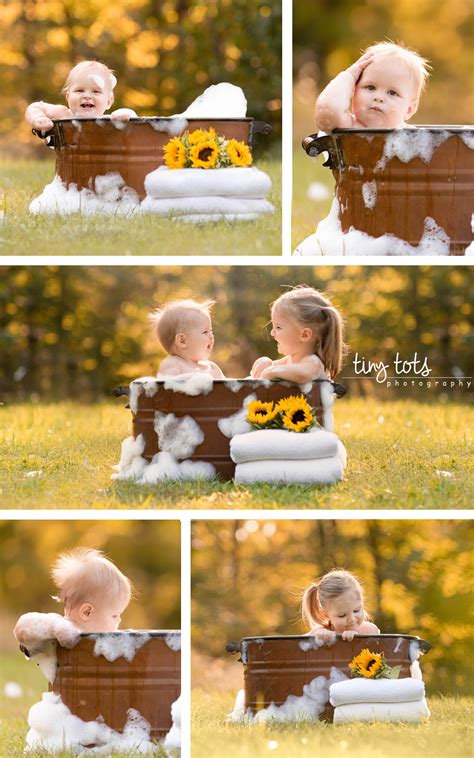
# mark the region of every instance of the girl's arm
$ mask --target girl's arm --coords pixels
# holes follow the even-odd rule
[[[320,379],[325,379],[326,375],[324,367],[320,359],[315,355],[310,355],[298,363],[282,363],[274,362],[274,364],[263,371],[261,375],[262,378],[277,379],[284,379],[298,383],[303,383]]]
[[[25,118],[32,127],[42,131],[47,131],[53,127],[53,119],[69,118],[71,114],[70,110],[65,106],[61,105],[54,105],[40,101],[30,104],[27,108],[25,114]]]
[[[226,378],[224,374],[218,365],[212,361],[208,361],[209,364],[212,371],[213,378],[220,379],[224,379]]]
[[[351,630],[342,632],[342,636],[343,640],[352,641],[356,635],[376,635],[380,634],[379,628],[373,623],[368,621],[364,621],[356,632]]]
[[[336,76],[320,94],[316,101],[315,112],[316,127],[324,131],[330,131],[336,128],[351,128],[354,122],[354,118],[351,112],[351,107],[355,86],[363,71],[373,61],[373,53],[367,53],[362,56],[350,67]]]

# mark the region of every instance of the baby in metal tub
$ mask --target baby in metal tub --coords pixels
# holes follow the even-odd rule
[[[32,127],[42,132],[50,130],[53,126],[53,119],[84,118],[101,118],[110,107],[114,100],[113,90],[117,82],[116,78],[113,73],[106,65],[96,61],[82,61],[70,71],[62,91],[69,106],[51,104],[40,101],[30,104],[26,109],[25,118]],[[114,120],[125,122],[138,115],[132,110],[127,108],[121,108],[113,112],[110,117]]]
[[[153,314],[150,319],[156,324],[157,336],[168,356],[160,365],[157,379],[199,372],[208,374],[214,379],[221,379],[226,378],[218,365],[208,359],[214,345],[214,339],[210,311],[215,302],[208,299],[201,303],[191,300],[183,300],[170,302]]]
[[[340,634],[344,640],[352,641],[356,635],[376,635],[381,633],[378,627],[373,623],[364,607],[364,595],[363,588],[359,580],[349,571],[337,569],[333,569],[316,582],[312,582],[303,594],[302,603],[302,614],[303,620],[310,628],[309,634],[324,640],[329,640],[333,638],[335,633]]]
[[[320,94],[316,101],[315,118],[317,127],[325,132],[338,128],[348,128],[389,129],[407,127],[406,123],[416,112],[421,94],[429,74],[429,64],[417,52],[391,42],[382,42],[370,46],[356,62],[335,77]]]
[[[274,361],[267,357],[261,357],[252,365],[251,376],[255,378],[281,379],[300,383],[329,378],[333,380],[341,369],[344,348],[343,335],[343,321],[339,312],[325,295],[313,288],[301,285],[282,294],[271,306],[272,329],[271,335],[277,343],[278,352],[285,357]]]
[[[59,592],[53,599],[64,604],[64,616],[54,613],[27,613],[21,616],[14,629],[14,636],[30,655],[45,639],[56,639],[64,648],[73,646],[81,632],[115,632],[120,623],[122,614],[129,604],[132,593],[131,581],[99,550],[88,548],[77,548],[60,555],[52,570],[53,580]]]

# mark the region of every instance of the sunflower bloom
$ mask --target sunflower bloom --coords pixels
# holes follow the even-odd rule
[[[176,169],[183,168],[186,163],[186,147],[180,138],[174,137],[163,147],[164,159],[166,164],[169,169]]]
[[[260,427],[265,426],[275,419],[279,412],[279,408],[272,402],[264,402],[256,400],[249,403],[247,407],[247,419],[250,424]]]
[[[188,141],[190,146],[197,145],[197,144],[211,140],[215,141],[216,135],[215,131],[212,127],[208,130],[197,129],[192,132],[188,134]]]
[[[227,154],[233,166],[244,167],[252,164],[252,154],[249,147],[244,142],[231,139],[227,142],[226,148]]]
[[[278,408],[282,415],[282,422],[284,427],[290,431],[299,432],[305,431],[314,425],[312,409],[302,395],[300,397],[292,396],[285,398],[278,403]]]
[[[212,139],[207,141],[201,142],[195,145],[190,148],[189,157],[191,161],[191,166],[194,168],[201,168],[208,169],[214,167],[219,158],[219,147]]]
[[[353,673],[353,676],[357,676],[374,679],[378,678],[383,674],[387,667],[383,653],[373,653],[367,649],[364,649],[348,664]]]

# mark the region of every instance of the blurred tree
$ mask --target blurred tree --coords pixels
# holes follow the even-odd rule
[[[121,0],[117,3],[110,0],[0,0],[0,27],[4,32],[0,45],[0,76],[3,82],[0,97],[0,133],[4,132],[3,152],[11,156],[17,142],[32,143],[31,133],[23,117],[26,106],[33,101],[62,102],[61,90],[70,68],[83,59],[99,59],[117,72],[116,107],[126,106],[135,109],[139,115],[171,115],[182,110],[209,85],[228,80],[244,89],[248,102],[248,115],[273,123],[273,134],[269,139],[278,142],[281,137],[281,2],[258,0],[173,0]],[[38,144],[37,157],[46,157],[48,152]],[[270,141],[261,141],[260,149],[268,148]]]
[[[136,593],[123,617],[122,628],[180,628],[180,525],[178,521],[141,521],[116,519],[87,521],[58,520],[34,521],[0,521],[0,602],[5,615],[17,616],[28,611],[62,613],[62,606],[51,599],[55,590],[50,574],[51,566],[61,551],[80,546],[101,549],[132,580]]]
[[[438,690],[444,693],[472,693],[473,667],[471,653],[473,628],[472,605],[472,524],[468,521],[428,520],[300,520],[256,521],[250,518],[245,521],[194,521],[192,535],[192,620],[193,644],[196,650],[215,657],[224,656],[226,642],[245,636],[304,633],[299,606],[303,589],[311,582],[335,566],[353,571],[362,582],[366,593],[366,606],[383,633],[400,633],[417,635],[431,642],[434,649],[421,661],[424,675],[431,692]]]
[[[431,266],[381,267],[204,266],[192,267],[93,266],[2,267],[0,279],[0,391],[7,398],[43,397],[97,399],[110,393],[114,386],[127,383],[140,375],[154,375],[164,354],[150,325],[147,314],[168,300],[186,297],[215,298],[214,323],[216,342],[213,357],[230,376],[246,376],[254,359],[264,354],[277,358],[275,342],[269,336],[270,303],[289,285],[305,283],[326,291],[345,317],[350,352],[341,376],[352,393],[377,392],[386,397],[389,391],[369,380],[343,378],[355,374],[351,365],[355,351],[370,360],[392,363],[397,351],[408,361],[415,352],[428,358],[432,376],[473,376],[472,290],[469,267],[452,265],[448,267]]]

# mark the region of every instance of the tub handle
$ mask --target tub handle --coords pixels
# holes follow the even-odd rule
[[[31,658],[31,656],[29,650],[22,644],[20,644],[19,647],[20,651],[24,654],[27,659]]]
[[[253,120],[251,123],[250,134],[250,144],[252,148],[254,145],[254,138],[256,134],[261,134],[266,135],[270,134],[272,130],[272,126],[266,122]]]
[[[313,134],[304,138],[301,145],[310,157],[315,157],[323,152],[328,152],[328,158],[322,165],[334,169],[341,170],[345,167],[342,151],[338,140],[337,135],[329,134],[321,136],[317,134]]]
[[[234,653],[241,652],[241,646],[240,642],[231,642],[226,645],[226,651],[233,654]]]
[[[432,645],[428,641],[420,639],[419,640],[419,648],[421,653],[423,654],[427,653],[432,649]]]
[[[333,390],[337,397],[340,398],[347,394],[347,388],[344,386],[338,383],[332,382]]]
[[[56,147],[55,132],[54,128],[47,132],[43,132],[37,129],[33,128],[32,133],[37,137],[43,141],[46,140],[49,147]]]
[[[114,397],[129,396],[129,387],[127,386],[119,386],[112,391],[112,394]]]

